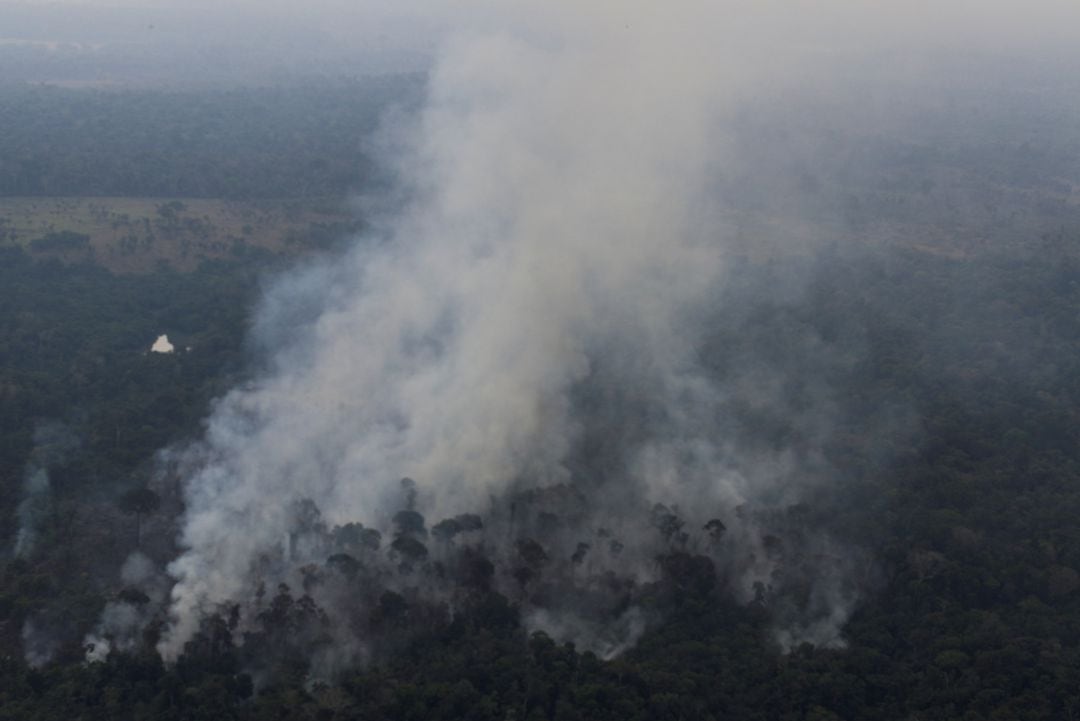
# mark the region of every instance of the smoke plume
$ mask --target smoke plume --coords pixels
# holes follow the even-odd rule
[[[831,472],[819,449],[830,432],[834,401],[828,383],[802,385],[794,401],[784,370],[802,361],[841,368],[853,361],[810,332],[795,332],[775,360],[719,358],[726,351],[708,346],[731,253],[717,193],[731,151],[726,122],[754,82],[797,83],[777,73],[776,42],[757,49],[724,3],[540,3],[526,16],[448,38],[432,76],[422,116],[392,135],[405,201],[375,233],[332,262],[314,265],[280,280],[263,301],[254,332],[270,358],[261,376],[217,401],[202,441],[179,453],[186,507],[165,633],[157,648],[166,659],[176,659],[216,613],[252,645],[288,626],[294,648],[327,667],[359,661],[388,644],[385,628],[460,604],[464,587],[494,587],[522,606],[526,624],[609,656],[627,648],[653,620],[642,601],[664,576],[706,586],[714,582],[741,601],[773,604],[779,644],[842,645],[841,628],[857,599],[862,561],[808,525],[797,504]],[[732,418],[735,412],[782,419],[795,431],[778,440],[745,443]],[[757,29],[771,27],[766,11],[751,18]]]
[[[117,596],[107,602],[97,626],[83,641],[87,661],[104,661],[112,650],[129,651],[137,649],[142,640],[142,631],[155,620],[157,610],[165,600],[168,592],[167,580],[152,560],[139,552],[134,552],[125,561],[121,569],[121,580],[124,586]]]

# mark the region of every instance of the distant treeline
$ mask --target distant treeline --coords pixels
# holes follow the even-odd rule
[[[62,231],[58,232],[50,232],[41,237],[31,241],[30,246],[34,251],[51,252],[73,250],[84,250],[89,246],[90,236],[70,231]]]
[[[383,113],[395,105],[414,103],[424,84],[420,76],[407,75],[277,88],[189,91],[69,89],[47,86],[0,86],[0,196],[101,196],[259,198],[300,197],[337,195],[378,182],[376,165],[367,147]]]

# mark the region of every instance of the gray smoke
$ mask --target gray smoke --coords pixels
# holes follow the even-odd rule
[[[29,556],[33,551],[53,503],[53,490],[49,472],[50,467],[64,463],[79,444],[79,440],[63,423],[53,421],[39,423],[34,430],[34,448],[23,474],[22,495],[16,510],[18,524],[13,552],[16,557],[23,558]]]
[[[167,598],[169,587],[168,580],[152,560],[140,552],[134,552],[125,561],[121,569],[121,580],[124,586],[117,597],[107,602],[97,626],[84,640],[83,645],[86,649],[85,659],[89,662],[104,661],[113,650],[122,652],[135,650],[140,646],[144,629],[154,620],[158,611]]]
[[[392,229],[392,242],[374,248],[361,246],[332,268],[315,269],[282,286],[278,293],[305,295],[317,289],[317,313],[277,355],[273,372],[252,387],[233,391],[218,404],[187,484],[188,515],[181,542],[189,550],[173,563],[173,623],[160,648],[167,658],[175,657],[207,611],[253,592],[255,560],[279,547],[294,525],[293,502],[312,498],[332,523],[359,521],[383,528],[394,508],[384,489],[402,475],[420,479],[426,490],[425,513],[443,517],[471,511],[520,482],[544,486],[571,480],[565,463],[579,432],[569,393],[603,363],[610,363],[617,383],[634,383],[668,409],[672,440],[655,439],[637,449],[643,473],[626,481],[642,488],[673,485],[681,469],[702,464],[712,444],[696,425],[714,392],[693,366],[693,331],[684,318],[700,301],[721,266],[720,246],[695,223],[694,208],[701,203],[718,74],[705,62],[706,37],[675,43],[686,16],[637,9],[643,23],[630,31],[587,17],[585,36],[555,26],[560,35],[531,39],[505,33],[469,38],[448,47],[431,81],[430,100],[404,173],[416,197]],[[700,489],[716,500],[738,495],[731,484],[719,480]],[[695,469],[698,486],[710,473]]]
[[[763,602],[799,587],[800,605],[777,601],[777,640],[785,649],[801,643],[842,646],[841,628],[857,600],[864,561],[786,513],[830,477],[820,448],[832,432],[833,391],[826,382],[805,388],[797,404],[784,391],[784,365],[752,360],[720,379],[703,347],[733,240],[715,189],[746,168],[732,169],[727,121],[748,96],[799,86],[835,61],[815,44],[850,40],[847,23],[866,23],[865,35],[880,39],[888,23],[909,31],[917,14],[893,9],[883,23],[857,3],[834,3],[839,12],[787,12],[766,2],[757,11],[738,3],[540,3],[448,39],[431,78],[427,107],[414,126],[401,130],[406,150],[397,159],[409,200],[375,239],[363,239],[344,257],[285,277],[266,297],[256,327],[261,345],[274,349],[265,374],[217,402],[203,441],[181,453],[186,506],[166,631],[157,648],[174,660],[210,615],[234,609],[233,628],[242,632],[275,615],[296,614],[298,588],[315,601],[298,618],[310,652],[330,665],[362,659],[368,651],[363,631],[335,644],[320,637],[320,627],[350,624],[347,607],[366,607],[387,623],[420,598],[455,599],[439,574],[482,556],[493,563],[492,584],[524,606],[526,623],[612,655],[636,639],[651,620],[631,602],[663,574],[681,571],[656,560],[672,550],[711,557],[727,590],[744,602]],[[731,428],[729,413],[735,407],[763,416],[785,416],[798,430],[798,442],[744,446]],[[800,333],[785,352],[834,368],[855,362],[811,333]],[[482,515],[482,527],[450,533],[442,546],[429,537],[436,521]],[[350,595],[345,578],[381,578],[379,598]],[[363,550],[363,531],[379,531],[384,542]],[[631,607],[614,613],[615,598],[630,598]],[[400,478],[417,479],[403,494]]]
[[[24,652],[24,657],[28,665],[33,668],[38,668],[51,661],[60,647],[60,642],[52,635],[43,630],[33,618],[28,618],[24,621],[21,631],[21,635]]]

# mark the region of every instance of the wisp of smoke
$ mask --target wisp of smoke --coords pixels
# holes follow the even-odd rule
[[[87,662],[104,661],[112,650],[129,651],[136,649],[142,641],[141,632],[154,621],[157,610],[166,599],[168,591],[168,581],[151,559],[136,550],[126,559],[121,569],[121,581],[125,585],[117,597],[107,602],[97,626],[83,641]]]
[[[49,468],[64,462],[79,445],[78,439],[64,424],[54,421],[39,423],[34,432],[34,448],[23,475],[22,497],[16,509],[18,524],[13,554],[20,558],[29,556],[35,548],[43,522],[52,502],[52,484],[50,480]]]
[[[21,635],[25,659],[28,665],[33,668],[38,668],[51,661],[61,644],[54,637],[42,630],[33,618],[28,618],[24,621],[21,631]]]
[[[732,396],[761,394],[768,380],[733,388],[717,382],[699,362],[708,307],[725,264],[724,239],[711,223],[710,175],[725,157],[721,117],[740,90],[741,56],[717,51],[720,14],[705,4],[598,3],[575,9],[539,3],[526,23],[449,39],[431,78],[428,102],[397,161],[410,200],[386,227],[381,243],[363,239],[337,263],[309,267],[282,280],[267,296],[256,327],[264,344],[276,348],[265,374],[217,401],[202,441],[182,452],[186,509],[165,631],[157,648],[166,660],[177,659],[211,614],[232,612],[234,629],[301,611],[290,591],[303,584],[311,624],[349,624],[349,605],[364,606],[384,620],[397,618],[402,605],[426,594],[453,603],[444,575],[483,577],[527,607],[525,623],[611,656],[639,636],[649,620],[641,609],[611,611],[612,603],[678,565],[656,559],[672,551],[710,555],[738,598],[750,602],[785,582],[780,570],[795,553],[743,507],[747,502],[781,506],[799,501],[799,467],[810,455],[782,450],[747,461],[723,427],[723,409]],[[834,646],[856,596],[835,553],[821,552],[837,571],[811,580],[814,618],[796,618],[777,637],[785,647],[807,641]],[[314,630],[306,642],[331,663],[364,657],[364,633],[352,634],[353,649],[323,641]],[[346,579],[380,577],[381,597],[346,592]],[[795,537],[826,545],[803,528]]]

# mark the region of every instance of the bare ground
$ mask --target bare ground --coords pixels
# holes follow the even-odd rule
[[[192,199],[104,197],[0,197],[0,246],[18,245],[38,257],[55,257],[66,262],[95,261],[117,273],[150,272],[164,263],[180,271],[192,270],[206,259],[241,257],[255,248],[277,254],[298,254],[354,232],[359,223],[342,202],[315,199],[236,201],[213,199]],[[65,231],[89,237],[83,245],[58,249],[44,249],[33,241]]]

